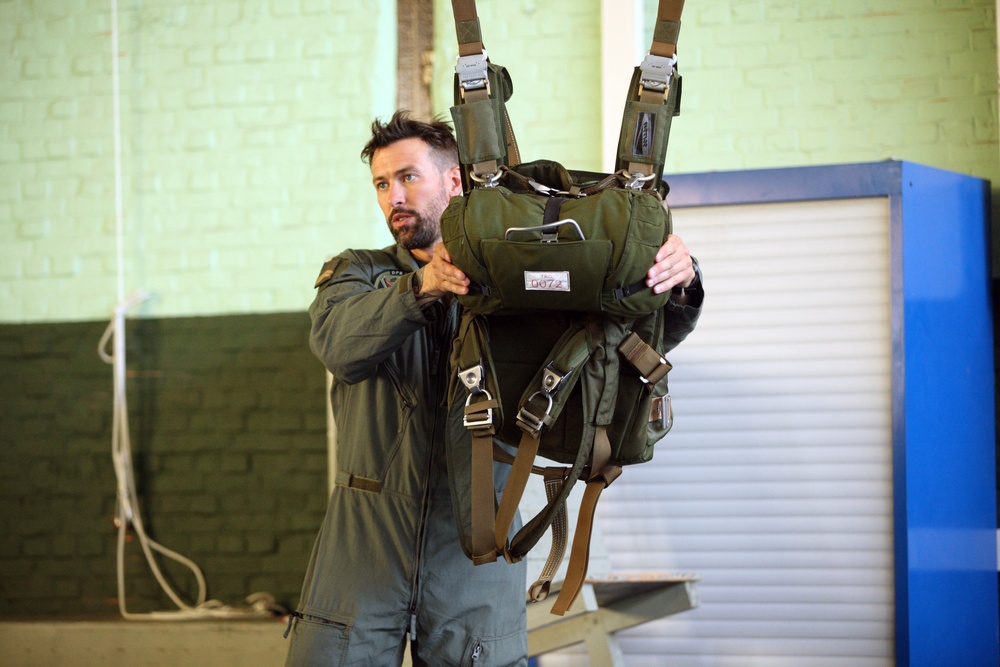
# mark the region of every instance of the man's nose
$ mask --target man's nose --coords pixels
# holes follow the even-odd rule
[[[389,202],[391,206],[396,207],[405,204],[406,198],[405,189],[401,183],[395,182],[391,182],[389,186]]]

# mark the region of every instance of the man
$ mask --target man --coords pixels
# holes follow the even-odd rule
[[[458,305],[452,295],[467,293],[470,280],[450,260],[440,240],[440,217],[452,196],[463,194],[456,145],[448,125],[416,121],[398,111],[387,124],[376,120],[361,158],[369,163],[378,200],[396,244],[379,251],[348,250],[325,264],[316,285],[319,291],[311,307],[311,348],[334,376],[331,399],[338,430],[338,468],[335,487],[306,575],[299,610],[293,615],[288,665],[400,665],[408,636],[414,665],[526,665],[525,563],[498,562],[474,567],[459,545],[444,463],[444,433],[448,351],[458,320]],[[672,235],[660,250],[646,280],[657,292],[691,286],[696,276],[690,254],[680,238]],[[694,327],[698,308],[678,305],[680,338]],[[498,467],[496,478],[499,492],[507,474]]]

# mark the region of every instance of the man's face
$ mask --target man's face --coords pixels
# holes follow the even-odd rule
[[[432,151],[421,138],[407,138],[376,150],[371,161],[371,169],[379,205],[386,218],[391,233],[398,243],[407,250],[429,250],[440,240],[440,217],[452,196],[462,193],[459,167],[441,169],[435,161]]]

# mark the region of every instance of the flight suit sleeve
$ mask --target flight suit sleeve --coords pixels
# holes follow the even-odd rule
[[[405,273],[391,286],[377,288],[375,282],[377,269],[371,259],[354,252],[348,251],[332,259],[325,264],[316,282],[317,294],[309,310],[311,321],[310,346],[313,352],[339,381],[352,385],[366,378],[412,334],[431,321],[418,305],[412,286],[413,272]]]
[[[664,308],[664,331],[663,336],[664,352],[668,352],[682,342],[695,327],[701,314],[704,297],[704,288],[700,266],[695,262],[696,277],[694,282],[679,295],[676,290]]]

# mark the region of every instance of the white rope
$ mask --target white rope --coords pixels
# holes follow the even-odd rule
[[[246,599],[252,608],[231,608],[216,600],[205,601],[207,588],[203,573],[193,561],[153,540],[145,531],[139,510],[130,443],[126,394],[125,314],[151,296],[141,289],[126,299],[124,293],[124,242],[121,139],[117,0],[111,0],[115,202],[116,234],[117,305],[113,316],[98,345],[98,355],[113,367],[112,457],[117,481],[117,498],[116,519],[118,530],[116,556],[119,613],[127,620],[186,620],[258,615],[267,616],[276,608],[274,597],[266,593],[255,593]],[[161,588],[179,609],[144,613],[129,613],[126,603],[124,552],[127,532],[130,527],[134,530],[147,562]],[[194,605],[187,604],[177,593],[163,575],[153,551],[186,566],[193,574],[198,584],[198,595]],[[110,353],[106,349],[110,340],[113,345]]]
[[[116,242],[117,294],[117,302],[122,303],[125,297],[124,290],[123,212],[121,142],[120,105],[119,49],[118,36],[118,17],[117,0],[111,0],[112,44],[113,119],[115,196]]]

